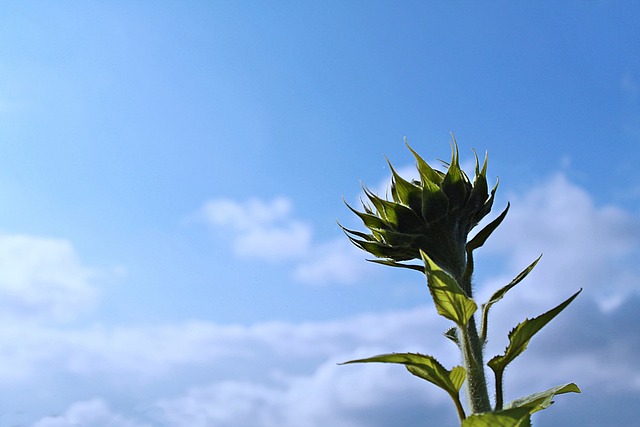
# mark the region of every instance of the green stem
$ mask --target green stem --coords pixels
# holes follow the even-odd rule
[[[452,394],[450,395],[452,398],[456,407],[457,412],[460,420],[462,422],[465,418],[466,420],[466,415],[460,399],[459,393],[457,394]]]
[[[491,407],[484,370],[483,355],[483,347],[478,335],[474,318],[472,316],[466,328],[460,328],[461,334],[461,346],[463,361],[467,374],[466,388],[468,401],[472,414],[491,411]]]
[[[501,370],[499,371],[495,371],[496,403],[495,411],[502,410],[503,406],[503,371]]]

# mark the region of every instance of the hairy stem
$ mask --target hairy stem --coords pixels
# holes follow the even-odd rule
[[[503,371],[500,370],[495,372],[496,401],[496,405],[495,410],[496,411],[502,410],[503,406]]]
[[[491,411],[491,407],[484,370],[483,355],[483,346],[478,334],[474,318],[472,316],[466,328],[461,328],[461,346],[463,361],[467,374],[466,388],[468,401],[470,408],[472,414]]]
[[[466,388],[468,402],[472,414],[491,411],[491,404],[489,399],[488,390],[484,369],[483,350],[484,342],[480,337],[478,333],[475,318],[472,316],[465,328],[460,327],[460,339],[463,362],[464,367],[467,373]],[[469,263],[460,278],[459,282],[469,298],[472,298],[472,287],[471,278],[473,271],[473,263],[471,255],[467,258]]]

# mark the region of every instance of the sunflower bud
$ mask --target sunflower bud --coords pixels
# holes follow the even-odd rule
[[[379,258],[373,262],[423,271],[423,265],[403,264],[404,261],[421,260],[420,251],[424,251],[438,266],[447,271],[456,279],[461,279],[467,272],[467,254],[466,245],[469,232],[491,211],[497,184],[489,194],[486,176],[487,156],[481,168],[476,154],[475,176],[472,183],[460,167],[457,143],[453,140],[452,157],[445,172],[434,169],[406,144],[416,158],[420,181],[409,181],[401,178],[389,162],[392,174],[391,199],[381,198],[364,188],[368,202],[362,201],[363,213],[346,204],[363,222],[369,233],[342,228],[355,246]]]

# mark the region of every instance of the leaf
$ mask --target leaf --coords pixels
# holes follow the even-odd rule
[[[514,408],[496,412],[489,412],[480,414],[476,414],[469,417],[462,421],[461,427],[531,427],[530,413],[524,408]]]
[[[508,203],[506,209],[495,219],[474,236],[466,245],[467,263],[463,277],[464,282],[470,282],[474,268],[474,264],[473,251],[483,245],[492,233],[500,224],[505,218],[510,206]],[[491,208],[489,205],[488,210],[477,218],[478,221],[488,213]],[[482,210],[488,209],[486,203]],[[495,193],[496,188],[494,188],[492,195]]]
[[[510,207],[510,205],[508,202],[506,209],[495,219],[486,226],[471,239],[467,244],[466,248],[468,253],[482,246],[493,232],[501,223],[505,218]]]
[[[485,305],[487,309],[492,305],[502,299],[508,290],[512,288],[524,279],[536,265],[539,261],[543,255],[541,255],[524,270],[517,275],[510,283],[494,293]]]
[[[514,278],[511,282],[494,293],[486,303],[482,305],[482,320],[481,335],[483,343],[486,339],[488,319],[488,313],[491,306],[503,298],[506,293],[525,278],[541,259],[542,255],[536,259],[536,260]]]
[[[423,218],[427,223],[431,223],[443,217],[447,214],[449,207],[449,201],[446,195],[439,186],[427,180],[423,185],[422,192],[422,200],[421,213]]]
[[[406,180],[399,175],[388,160],[387,161],[392,173],[392,178],[391,193],[395,201],[403,204],[409,207],[413,210],[419,211],[421,208],[421,188]]]
[[[409,269],[417,271],[424,273],[424,267],[419,265],[405,264],[401,263],[388,259],[368,259],[367,261],[383,265],[402,268]]]
[[[466,373],[463,367],[457,366],[450,371],[443,367],[434,357],[415,353],[394,353],[380,355],[368,358],[349,361],[341,364],[364,363],[392,363],[404,365],[412,374],[428,381],[443,389],[453,397],[457,395],[466,377]]]
[[[369,211],[366,213],[360,212],[350,206],[347,202],[343,200],[346,206],[355,214],[361,219],[366,227],[370,229],[383,229],[388,228],[387,224],[380,218]],[[363,206],[367,207],[363,203]]]
[[[528,410],[531,414],[540,410],[545,409],[553,403],[553,397],[557,395],[571,392],[576,393],[581,393],[581,391],[575,383],[569,383],[564,385],[554,387],[545,391],[532,394],[515,400],[506,405],[504,409],[519,408],[523,408]]]
[[[459,164],[459,157],[457,145],[454,140],[452,151],[452,159],[449,167],[441,185],[442,190],[447,197],[452,208],[455,207],[459,208],[463,206],[468,196],[467,179]]]
[[[530,415],[540,410],[547,408],[553,403],[552,398],[556,395],[573,392],[580,393],[580,390],[574,382],[560,386],[554,387],[543,392],[535,393],[525,397],[515,400],[507,405],[504,410],[473,415],[462,421],[462,427],[531,427]]]
[[[533,336],[556,316],[574,300],[582,290],[581,289],[565,301],[553,309],[533,319],[527,319],[512,329],[508,336],[510,341],[503,355],[496,356],[488,362],[488,366],[496,373],[503,372],[507,365],[512,361],[526,349],[529,342]]]
[[[499,180],[497,180],[495,185],[491,191],[491,193],[484,205],[477,213],[474,217],[475,225],[490,212],[492,208],[496,192],[499,184]]]
[[[385,222],[390,227],[397,230],[415,229],[422,226],[423,222],[418,213],[414,212],[411,208],[402,204],[386,200],[377,196],[367,189],[363,188],[364,192],[376,209],[378,214]]]
[[[437,310],[439,314],[448,319],[453,321],[462,328],[466,327],[469,320],[477,309],[476,303],[464,293],[454,278],[443,270],[422,251],[420,252],[425,265],[425,272],[427,276],[428,286]]]
[[[450,327],[444,334],[444,336],[453,342],[459,347],[460,347],[460,342],[458,336],[458,331],[456,327]]]
[[[419,172],[423,185],[427,182],[431,182],[438,185],[443,181],[443,176],[440,172],[435,170],[429,166],[427,162],[413,150],[411,146],[407,143],[405,138],[405,143],[416,159],[417,163],[417,168]]]

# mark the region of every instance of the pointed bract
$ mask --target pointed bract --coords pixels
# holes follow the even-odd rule
[[[423,251],[441,267],[457,278],[461,278],[467,271],[466,245],[469,232],[490,212],[497,185],[489,193],[486,179],[487,155],[481,168],[476,154],[475,176],[472,183],[461,168],[457,143],[454,138],[450,163],[443,162],[448,169],[444,172],[432,168],[408,143],[408,148],[416,159],[420,181],[409,181],[401,177],[389,162],[392,175],[390,199],[382,198],[363,187],[367,203],[362,202],[364,211],[360,212],[347,205],[362,221],[370,232],[364,233],[343,229],[355,245],[377,257],[385,259],[387,265],[402,267],[399,262],[422,259],[419,251]]]

